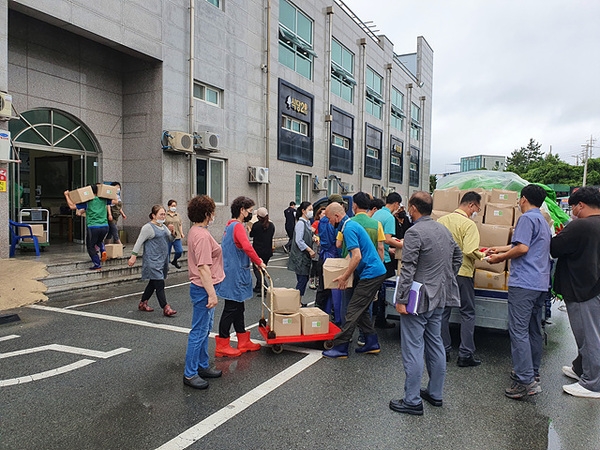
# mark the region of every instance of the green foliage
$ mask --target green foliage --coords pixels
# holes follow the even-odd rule
[[[523,178],[525,173],[529,170],[531,165],[542,160],[543,158],[543,153],[541,150],[541,144],[537,143],[532,137],[527,146],[513,151],[507,159],[507,163],[506,170],[515,173]]]
[[[437,185],[437,176],[435,175],[430,175],[429,180],[429,189],[432,194],[435,189],[436,189]]]

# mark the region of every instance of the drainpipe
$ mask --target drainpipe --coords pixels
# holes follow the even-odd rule
[[[389,188],[390,179],[391,155],[391,102],[392,78],[393,63],[389,63],[385,65],[386,73],[386,94],[385,92],[386,111],[384,121],[384,138],[383,142],[387,141],[387,148],[390,151],[384,151],[386,145],[383,145],[382,151],[382,184],[386,184]],[[385,159],[383,155],[387,155],[388,161],[387,165],[384,165]],[[385,173],[387,173],[387,178],[385,177]]]
[[[359,164],[359,191],[363,191],[363,184],[364,174],[363,161],[365,157],[366,140],[365,121],[365,113],[364,109],[366,92],[365,83],[366,85],[366,38],[361,38],[358,42],[360,46],[361,69],[360,92],[360,104],[363,105],[359,110],[360,130],[358,134],[358,142],[362,142],[362,146],[360,151]]]
[[[331,137],[331,123],[333,119],[331,111],[331,73],[332,61],[331,50],[333,31],[333,17],[334,11],[333,6],[328,6],[326,10],[328,30],[328,40],[326,44],[327,47],[326,52],[327,62],[326,67],[328,68],[325,81],[326,87],[326,100],[325,123],[326,127],[325,164],[325,179],[329,180],[330,172],[330,159]]]
[[[189,100],[188,123],[188,132],[192,135],[194,132],[194,70],[194,65],[195,61],[194,57],[195,49],[195,9],[194,4],[195,0],[190,0],[190,38],[189,47],[190,51],[189,58]],[[190,193],[189,198],[193,198],[196,193],[195,181],[196,169],[196,156],[194,151],[190,157],[190,181],[189,185]]]
[[[269,168],[270,164],[270,77],[271,47],[271,0],[267,0],[266,15],[266,63],[261,68],[266,75],[266,91],[265,100],[266,104],[265,113],[265,163],[265,167]],[[270,211],[270,183],[265,183],[265,202],[266,206]]]
[[[421,133],[421,143],[419,167],[420,171],[420,190],[424,190],[427,192],[429,191],[429,187],[428,179],[424,181],[423,178],[424,163],[425,135],[425,104],[426,96],[419,96],[421,112],[421,126],[422,124]],[[425,181],[427,188],[426,190],[422,187]]]
[[[412,94],[413,84],[409,82],[406,86],[408,93],[407,111],[408,113],[407,122],[406,145],[406,149],[404,153],[408,156],[408,164],[406,164],[406,158],[407,157],[403,156],[404,162],[404,171],[406,174],[405,183],[406,181],[406,200],[410,199],[410,157],[411,149],[410,145],[411,135],[411,124],[412,98]]]

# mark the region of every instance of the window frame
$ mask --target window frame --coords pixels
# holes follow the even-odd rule
[[[313,79],[314,59],[318,56],[314,50],[314,20],[306,14],[299,8],[287,0],[282,0],[280,3],[278,40],[279,46],[279,52],[278,59],[279,63],[293,70],[311,81]],[[292,24],[285,24],[286,20],[282,21],[282,14],[285,8],[281,6],[284,4],[294,11],[294,20],[293,29],[289,28]],[[310,36],[303,36],[299,31],[299,16],[306,19],[306,23],[310,24]],[[287,51],[293,54],[293,68],[283,57],[282,49]],[[301,70],[298,62],[298,58],[308,63],[308,74]],[[306,38],[311,39],[308,42]]]
[[[383,88],[383,77],[381,76],[374,70],[370,67],[368,65],[366,69],[365,92],[365,111],[369,114],[381,120],[383,112],[383,106],[385,102],[382,96]],[[376,80],[378,81],[378,86],[374,85]]]
[[[196,192],[198,195],[203,194],[210,196],[214,200],[216,205],[224,205],[227,197],[226,192],[226,180],[227,160],[223,159],[207,157],[196,158]],[[215,190],[213,186],[213,178],[215,175],[213,171],[213,164],[219,164],[221,168],[221,179],[219,183],[220,197],[219,199],[215,193]],[[205,189],[199,189],[198,164],[202,161],[204,161],[206,165],[206,172]]]
[[[197,80],[194,80],[194,90],[193,95],[194,99],[200,101],[209,105],[221,108],[223,103],[223,90],[213,86],[201,82]],[[206,95],[207,91],[214,92],[217,96],[217,103],[208,100]],[[202,91],[202,96],[197,96],[197,89]]]
[[[309,201],[310,197],[310,192],[312,184],[311,175],[310,173],[302,172],[296,172],[295,177],[295,200],[298,206],[303,201]]]
[[[354,95],[354,88],[357,84],[354,74],[354,54],[346,47],[333,37],[331,43],[332,48],[331,53],[331,75],[332,79],[331,88],[331,92],[335,95],[350,103],[353,103]],[[341,61],[338,62],[334,57],[334,45],[339,46]],[[349,65],[345,63],[344,56],[349,57],[350,59]],[[344,95],[344,88],[350,95]],[[335,88],[339,85],[339,89]]]

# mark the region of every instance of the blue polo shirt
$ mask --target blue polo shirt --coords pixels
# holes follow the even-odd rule
[[[519,219],[513,234],[512,241],[513,246],[520,243],[529,247],[529,251],[525,255],[511,260],[508,287],[516,287],[543,292],[549,290],[550,274],[550,252],[551,232],[548,224],[538,208],[534,208],[523,214]]]
[[[394,236],[396,232],[396,220],[389,209],[384,206],[373,214],[372,218],[381,222],[383,228],[384,234],[389,234]],[[391,258],[389,252],[389,244],[384,242],[384,262],[387,263],[391,261]]]
[[[350,220],[346,220],[342,228],[342,232],[347,249],[351,251],[357,248],[360,250],[362,258],[356,270],[357,274],[360,279],[372,279],[380,276],[386,274],[386,269],[373,243],[366,230],[360,224],[355,221]]]

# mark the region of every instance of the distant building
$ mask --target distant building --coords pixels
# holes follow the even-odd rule
[[[504,171],[506,166],[506,156],[490,155],[474,155],[476,156],[461,157],[460,162],[460,172],[464,172],[474,170],[478,170],[482,169]]]

